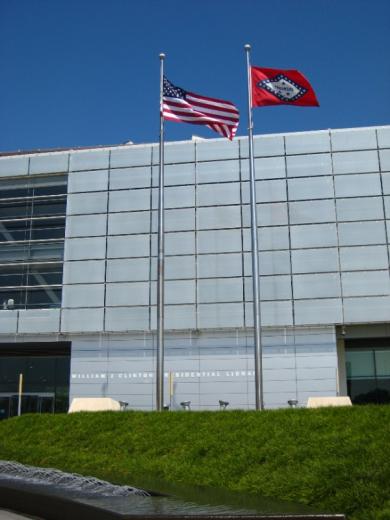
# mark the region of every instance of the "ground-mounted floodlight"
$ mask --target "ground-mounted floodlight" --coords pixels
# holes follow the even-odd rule
[[[290,407],[292,408],[296,408],[298,403],[298,400],[294,399],[287,401]]]
[[[219,400],[220,411],[221,410],[225,410],[229,404],[229,402],[227,401]]]
[[[184,401],[180,403],[181,406],[183,410],[190,410],[191,408],[191,401]]]
[[[119,400],[120,407],[120,411],[125,411],[127,408],[129,403],[128,402],[120,401]]]
[[[14,309],[15,303],[14,299],[8,299],[3,302],[3,309],[5,310]]]

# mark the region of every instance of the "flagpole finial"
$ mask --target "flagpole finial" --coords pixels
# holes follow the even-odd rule
[[[247,51],[251,50],[251,45],[250,44],[246,44],[244,47],[245,50]]]
[[[160,53],[159,56],[162,61],[166,56],[165,53]]]

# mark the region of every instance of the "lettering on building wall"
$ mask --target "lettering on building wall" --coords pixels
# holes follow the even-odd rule
[[[70,377],[74,380],[130,380],[154,380],[155,376],[154,372],[91,372],[87,373],[72,373]],[[254,377],[254,371],[248,370],[242,370],[238,371],[204,371],[172,372],[175,379],[200,378],[209,378],[214,379],[221,378],[250,377]],[[169,373],[165,371],[164,377],[168,380]]]

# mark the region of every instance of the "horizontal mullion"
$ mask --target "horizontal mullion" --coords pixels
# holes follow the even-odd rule
[[[27,223],[44,220],[42,221],[44,221],[56,219],[63,219],[65,222],[66,216],[65,214],[58,214],[54,215],[49,215],[45,216],[45,215],[37,217],[37,216],[32,217],[28,216],[24,216],[20,217],[0,219],[0,224],[5,223],[11,223],[15,222],[16,223],[25,221]]]
[[[61,266],[63,265],[63,261],[43,261],[41,262],[32,260],[31,262],[26,261],[14,262],[0,263],[0,268],[5,267],[20,266],[24,266],[26,267],[35,266],[56,265]]]
[[[23,197],[2,197],[1,194],[1,189],[0,191],[0,203],[3,202],[24,202],[22,201],[30,202],[46,200],[61,199],[66,199],[67,195],[67,190],[66,190],[62,193],[56,193],[52,195],[46,194],[48,195],[27,195]]]
[[[20,241],[15,240],[17,241],[0,242],[0,246],[3,245],[7,247],[11,247],[16,244],[21,245],[25,244],[27,245],[31,244],[38,245],[36,244],[57,243],[63,243],[65,239],[65,237],[62,238],[60,237],[57,238],[47,239],[31,239]]]
[[[28,223],[38,221],[57,220],[61,219],[65,221],[66,217],[66,214],[62,214],[58,215],[38,216],[11,218],[0,219],[0,224],[10,222],[17,222],[26,221],[26,223]]]
[[[64,286],[61,284],[47,284],[43,285],[29,285],[7,286],[0,286],[0,293],[4,290],[9,290],[11,289],[17,291],[35,290],[54,289],[60,289]]]

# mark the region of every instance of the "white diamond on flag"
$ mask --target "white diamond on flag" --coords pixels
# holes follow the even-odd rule
[[[304,95],[307,91],[307,89],[301,86],[283,74],[279,74],[271,79],[266,79],[258,82],[256,87],[262,88],[274,95],[279,99],[283,101],[295,101]]]

